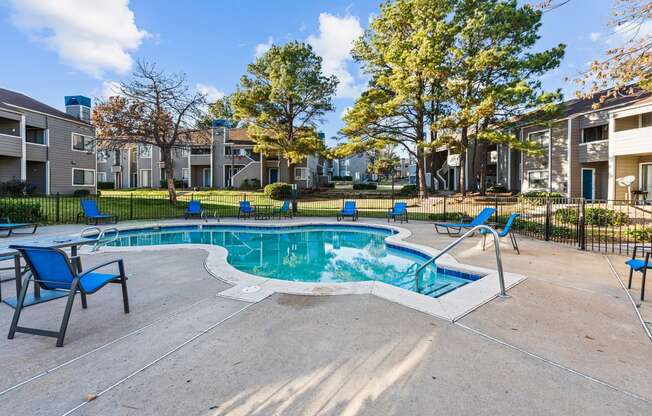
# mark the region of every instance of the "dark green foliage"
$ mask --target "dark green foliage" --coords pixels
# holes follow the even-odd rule
[[[242,190],[255,190],[260,189],[260,180],[255,178],[251,179],[245,179],[241,185],[240,188]]]
[[[115,185],[114,182],[97,182],[97,189],[114,189]]]
[[[176,188],[180,188],[182,189],[186,187],[186,182],[182,180],[176,180],[176,179],[172,182],[174,182],[174,187]],[[167,188],[167,181],[165,180],[161,180],[160,183],[160,188]]]
[[[292,193],[292,187],[290,184],[279,182],[267,185],[266,185],[264,189],[264,194],[269,197],[276,200],[283,200],[291,197]]]
[[[353,180],[352,176],[333,176],[332,179],[332,181],[351,181]]]
[[[404,185],[397,193],[398,196],[407,197],[413,196],[417,194],[418,190],[416,185]]]
[[[0,195],[5,196],[13,196],[30,195],[34,194],[36,187],[32,184],[22,180],[17,179],[13,179],[8,181],[0,183]]]
[[[447,212],[445,213],[440,213],[428,214],[428,218],[433,221],[446,221],[461,222],[470,221],[472,218],[465,213],[461,212]]]
[[[4,204],[0,205],[0,221],[4,221],[8,219],[12,222],[38,222],[42,219],[41,212],[41,205],[33,202],[26,202],[16,201],[10,204]]]
[[[73,196],[88,196],[90,195],[90,191],[87,189],[78,189],[73,192]]]
[[[376,190],[377,188],[377,184],[373,183],[354,183],[353,185],[353,189],[356,190]]]

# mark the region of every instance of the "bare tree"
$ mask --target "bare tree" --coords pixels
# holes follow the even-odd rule
[[[164,167],[170,202],[175,204],[177,199],[173,176],[173,164],[172,151],[187,146],[192,143],[209,144],[211,140],[210,129],[195,129],[202,117],[207,104],[205,96],[189,87],[184,74],[169,74],[157,68],[155,64],[139,61],[130,79],[121,83],[117,90],[117,95],[105,100],[100,100],[93,110],[92,119],[97,131],[98,147],[105,149],[117,149],[139,144],[159,147]]]

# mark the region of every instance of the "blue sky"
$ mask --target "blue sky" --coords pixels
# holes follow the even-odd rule
[[[173,1],[81,0],[0,0],[0,31],[5,59],[0,68],[0,87],[22,92],[57,108],[63,108],[63,96],[79,94],[93,97],[107,95],[112,83],[128,76],[131,63],[137,59],[151,60],[167,71],[186,73],[190,84],[214,97],[233,91],[247,64],[271,43],[282,43],[295,39],[308,41],[324,59],[325,70],[340,77],[342,83],[335,101],[338,110],[329,115],[322,129],[328,137],[335,135],[342,124],[341,115],[364,86],[358,69],[347,53],[351,41],[367,26],[370,16],[378,12],[379,0],[339,1],[251,0],[211,2],[198,0]],[[561,42],[569,46],[562,67],[543,77],[547,88],[563,88],[569,97],[576,87],[564,81],[565,76],[574,76],[620,37],[608,27],[612,0],[572,0],[570,4],[545,14],[538,48],[546,48]]]

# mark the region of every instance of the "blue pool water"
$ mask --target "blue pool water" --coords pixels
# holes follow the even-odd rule
[[[114,246],[145,246],[175,244],[209,244],[221,246],[228,250],[228,263],[241,271],[260,276],[285,280],[308,282],[348,282],[376,280],[417,292],[415,270],[428,259],[424,254],[386,244],[384,239],[393,232],[383,228],[352,226],[299,226],[276,228],[209,225],[202,228],[192,227],[165,227],[120,232],[119,239],[107,245]],[[440,268],[433,265],[426,268],[420,275],[419,292],[434,297],[440,296],[479,278],[478,276]]]

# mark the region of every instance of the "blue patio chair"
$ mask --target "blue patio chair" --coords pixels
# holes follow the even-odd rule
[[[628,289],[631,289],[632,285],[633,273],[634,271],[642,273],[641,296],[641,302],[644,301],[646,278],[647,269],[652,268],[652,263],[650,263],[650,259],[652,252],[647,250],[645,246],[635,245],[633,251],[632,258],[626,261],[626,265],[630,268],[629,276]],[[637,253],[640,248],[643,256],[643,258],[637,258]]]
[[[186,220],[195,216],[197,216],[204,219],[208,221],[205,215],[204,211],[201,206],[201,202],[198,200],[190,200],[187,209],[184,215],[184,217]]]
[[[351,217],[352,221],[356,221],[359,217],[359,213],[356,207],[356,201],[345,201],[343,209],[338,212],[337,217],[337,221],[340,221],[346,217]]]
[[[12,235],[19,235],[34,234],[38,227],[38,223],[13,223],[7,216],[4,223],[0,223],[0,231],[5,231],[8,233],[1,237],[9,237]],[[31,228],[31,231],[16,232],[15,230],[22,229],[24,228]]]
[[[277,215],[278,215],[279,219],[282,217],[288,218],[292,218],[293,214],[291,205],[291,201],[287,200],[285,200],[283,204],[280,208],[275,209],[272,216]]]
[[[506,222],[504,226],[500,232],[498,232],[498,237],[503,238],[509,236],[514,250],[520,255],[520,251],[517,243],[515,234],[512,231],[512,227],[515,221],[520,215],[516,213],[512,213]],[[487,230],[481,228],[480,232],[483,236],[483,241],[482,246],[484,252],[485,249],[487,236],[491,233]]]
[[[94,267],[82,273],[79,257],[68,258],[65,252],[60,249],[15,245],[9,247],[18,250],[25,260],[31,272],[27,274],[19,294],[8,336],[9,339],[13,339],[16,332],[57,338],[56,347],[62,347],[75,296],[79,291],[83,309],[87,308],[86,296],[94,293],[109,283],[121,284],[122,290],[124,312],[129,314],[129,306],[125,271],[122,259],[113,260]],[[30,281],[46,290],[68,292],[67,301],[59,331],[55,331],[24,327],[18,325]],[[99,273],[95,271],[112,264],[116,264],[119,272]],[[34,303],[34,305],[46,302],[53,299],[44,296],[42,300]]]
[[[408,222],[407,202],[396,202],[393,208],[389,209],[387,214],[388,222],[392,219],[396,222],[397,218],[401,220],[401,224],[403,221]]]
[[[444,233],[448,234],[450,236],[454,235],[458,235],[464,229],[470,229],[476,226],[486,223],[495,212],[496,211],[494,208],[486,207],[474,218],[468,223],[434,223],[436,232],[441,234]]]
[[[78,214],[77,219],[77,224],[82,215],[90,225],[91,221],[95,226],[101,221],[107,222],[112,220],[116,224],[118,220],[118,217],[110,214],[105,214],[100,212],[98,208],[95,200],[87,199],[80,201],[80,205],[83,212]]]
[[[243,201],[239,201],[239,209],[237,218],[249,218],[252,216],[251,215],[255,213],[255,207],[251,206],[250,201],[245,200]]]

